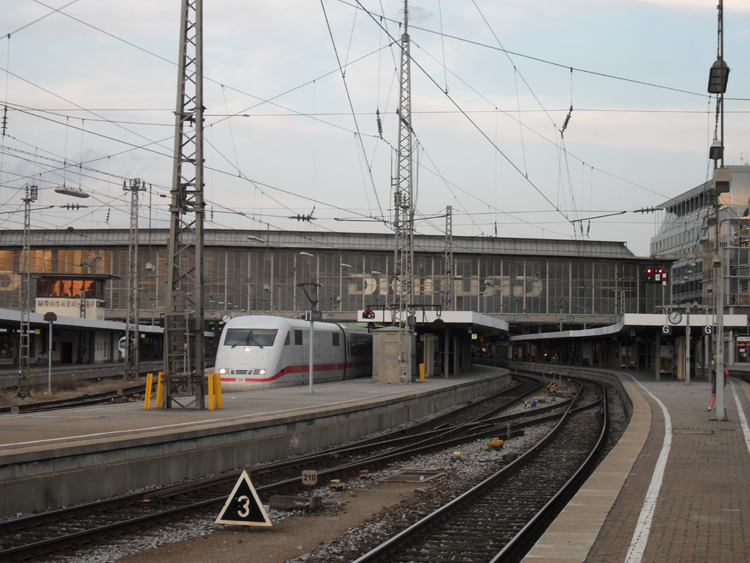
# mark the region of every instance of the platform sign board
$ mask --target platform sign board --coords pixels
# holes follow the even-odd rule
[[[703,326],[702,333],[703,331],[703,335],[711,335],[712,333],[712,328],[714,328],[710,325],[705,325],[707,326]]]
[[[671,335],[672,333],[672,327],[668,325],[664,325],[661,329],[661,334],[664,335]]]
[[[235,486],[215,522],[223,524],[269,527],[273,526],[270,519],[264,509],[246,471],[243,471]]]

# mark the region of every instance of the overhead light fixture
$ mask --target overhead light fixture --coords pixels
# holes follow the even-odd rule
[[[723,59],[719,58],[713,64],[710,70],[708,86],[708,93],[715,94],[722,94],[726,93],[728,77],[730,70],[726,63]]]
[[[87,198],[91,196],[80,189],[69,188],[64,185],[63,186],[59,186],[54,189],[55,192],[60,194],[67,195],[80,198]]]
[[[710,147],[709,152],[709,158],[715,161],[722,160],[723,156],[723,147],[718,139],[714,139]]]

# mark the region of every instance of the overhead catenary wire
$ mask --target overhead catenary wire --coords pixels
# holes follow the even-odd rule
[[[237,162],[237,159],[235,155],[235,162]],[[314,200],[317,198],[313,197],[313,201]],[[82,134],[83,136],[83,131],[81,132]],[[347,56],[348,58],[348,53]],[[520,110],[519,113],[520,115]],[[229,113],[228,111],[227,113]],[[315,113],[315,112],[314,111],[314,113]],[[469,111],[469,113],[470,113],[470,112]],[[377,145],[376,144],[376,146],[377,146]],[[525,169],[525,166],[524,167]],[[376,191],[376,193],[377,193],[377,192]],[[295,195],[296,195],[296,194],[295,193]]]
[[[345,72],[340,59],[333,34],[325,7],[324,0],[320,1],[329,35],[337,62],[338,62],[342,80],[354,122],[363,155],[367,158],[366,151],[363,143],[359,125],[356,115],[346,79]],[[381,217],[385,217],[382,209],[369,162],[368,163],[368,171],[371,181],[371,186],[373,190]]]
[[[154,149],[149,149],[142,145],[137,145],[118,139],[100,134],[101,133],[93,133],[99,136],[101,136],[110,140],[122,143],[127,144],[135,148],[139,148],[144,150],[148,150],[155,153],[166,157],[171,158],[171,154],[167,153],[162,153],[158,151],[152,150]],[[239,169],[237,169],[238,174],[244,179],[251,182],[253,181],[243,175]],[[73,128],[77,128],[74,126],[67,123],[66,130],[66,141],[67,139],[67,133],[68,129]],[[280,190],[285,193],[296,196],[299,194],[295,194],[287,190]],[[63,164],[63,170],[67,169],[67,157]],[[231,166],[232,164],[230,160],[225,158],[223,154],[219,153]],[[214,169],[217,173],[227,174],[227,172],[219,170]],[[311,199],[304,196],[298,196],[304,199],[309,200]],[[161,141],[150,141],[154,144],[157,144]],[[295,211],[287,207],[291,213]],[[162,141],[168,140],[170,138],[166,138]],[[269,184],[267,187],[272,188]],[[271,189],[276,189],[275,187]]]
[[[66,4],[56,9],[46,5],[39,1],[35,0],[37,3],[50,9],[51,11],[44,15],[39,17],[32,21],[18,28],[11,32],[4,34],[2,38],[10,39],[12,35],[24,30],[44,20],[52,15],[60,12],[66,8],[78,2],[80,0],[72,0]]]
[[[695,92],[679,88],[650,82],[582,68],[573,66],[534,56],[490,45],[474,40],[449,34],[442,34],[447,38],[484,48],[505,52],[510,55],[516,56],[548,65],[566,69],[572,69],[578,72],[610,79],[674,92],[687,94],[693,96],[705,98],[708,94],[701,92]],[[358,0],[355,0],[356,5],[346,0],[337,0],[341,3],[364,11],[371,14]],[[435,35],[441,35],[441,32],[415,25],[410,25],[411,30],[416,30]],[[750,101],[750,98],[733,98],[725,97],[724,100],[743,101]],[[396,23],[399,20],[391,19],[389,21]]]
[[[80,20],[79,19],[79,21],[80,21]],[[84,23],[85,23],[85,22],[84,21]],[[119,39],[119,38],[118,37],[118,39]],[[376,193],[377,193],[377,192],[376,191]]]
[[[526,181],[540,196],[552,206],[555,207],[554,203],[550,200],[532,180],[526,176],[522,170],[495,144],[478,124],[466,113],[458,102],[448,93],[443,94],[460,112],[472,125],[480,134],[483,138],[491,144],[503,157]],[[439,85],[431,75],[426,70],[423,66],[410,55],[410,60],[427,78],[431,82],[440,89]],[[367,12],[377,25],[382,26],[372,15],[369,11]],[[356,0],[359,5],[360,0]],[[391,37],[392,41],[395,38]]]
[[[553,139],[551,139],[512,116],[510,111],[500,109],[490,100],[485,97],[455,73],[448,69],[449,72],[464,85],[483,99],[492,107],[492,109],[475,111],[458,111],[458,113],[478,113],[499,112],[513,120],[526,130],[532,133],[544,141],[553,145],[559,150],[559,145],[557,138],[559,131],[553,119],[551,122],[553,133]],[[600,168],[595,167],[596,170],[608,176],[663,198],[667,198],[669,196],[630,180],[625,179],[618,175]],[[580,162],[584,160],[569,151],[568,156]],[[423,51],[427,56],[431,56],[428,52]],[[412,38],[412,44],[418,45]],[[703,111],[695,111],[694,113],[703,113]],[[557,111],[568,111],[568,109],[562,110]],[[584,110],[577,109],[579,112]]]

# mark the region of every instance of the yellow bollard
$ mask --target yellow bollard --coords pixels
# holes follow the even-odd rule
[[[419,365],[420,381],[421,382],[423,383],[425,379],[425,365],[424,363],[420,363]]]
[[[144,410],[150,410],[150,405],[151,396],[153,381],[153,373],[148,373],[147,378],[145,391],[145,395]]]
[[[220,374],[216,372],[215,376],[216,380],[214,385],[214,389],[216,400],[217,408],[222,410],[222,398],[221,391]]]
[[[214,408],[214,374],[208,374],[208,410],[213,412]]]
[[[164,406],[162,405],[163,397],[163,372],[159,370],[158,375],[157,389],[156,396],[156,402],[155,407],[160,409]]]

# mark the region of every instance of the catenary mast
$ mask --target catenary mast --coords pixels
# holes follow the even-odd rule
[[[413,328],[413,264],[414,260],[413,247],[414,216],[412,167],[413,163],[413,134],[411,118],[410,41],[408,33],[408,0],[404,0],[404,25],[401,37],[400,80],[400,90],[398,114],[399,120],[397,171],[397,180],[395,186],[394,197],[395,261],[396,289],[395,295],[398,325],[401,330],[399,360],[399,376],[407,382],[412,378]]]
[[[204,326],[203,247],[204,243],[203,152],[203,93],[202,0],[182,0],[174,150],[174,162],[170,209],[170,230],[167,253],[167,278],[164,337],[165,400],[168,408],[176,405],[184,407],[204,408],[204,351],[203,334]]]

